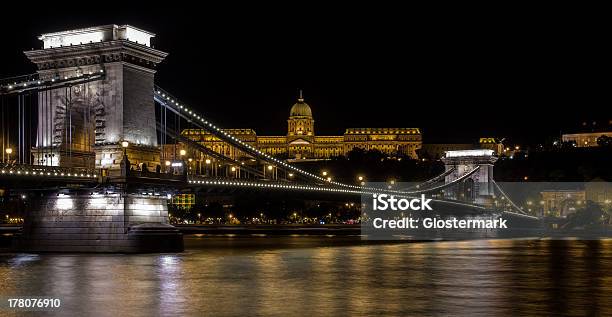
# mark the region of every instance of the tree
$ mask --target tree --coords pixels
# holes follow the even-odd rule
[[[593,228],[601,226],[604,223],[605,215],[600,205],[591,201],[587,201],[586,207],[577,211],[574,213],[568,216],[568,221],[564,227],[570,229],[589,228]]]
[[[605,135],[603,135],[597,138],[597,144],[601,147],[612,147],[612,137],[609,137]]]
[[[365,156],[365,150],[361,148],[355,147],[348,152],[346,156],[347,156],[348,160],[357,161],[363,161],[363,160]]]

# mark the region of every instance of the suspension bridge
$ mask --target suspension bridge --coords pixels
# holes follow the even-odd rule
[[[38,73],[0,79],[2,160],[0,166],[0,181],[3,188],[27,198],[31,209],[25,220],[23,233],[16,245],[21,249],[37,251],[90,251],[113,252],[181,250],[182,238],[176,229],[168,224],[167,200],[175,193],[212,190],[271,191],[316,195],[366,195],[384,193],[401,197],[414,197],[424,194],[433,199],[432,204],[450,213],[503,214],[519,219],[537,220],[515,205],[493,178],[493,165],[496,159],[492,152],[487,150],[459,151],[448,153],[444,161],[446,169],[442,174],[408,188],[394,188],[348,184],[328,179],[263,152],[225,130],[211,118],[195,109],[206,109],[205,105],[190,105],[155,84],[155,68],[168,54],[149,46],[152,33],[130,26],[110,25],[41,35],[44,48],[24,53],[38,68]],[[181,132],[186,129],[202,129],[232,148],[229,154],[191,140]],[[184,153],[188,151],[192,155],[185,161]],[[497,204],[497,197],[505,200],[503,204]]]

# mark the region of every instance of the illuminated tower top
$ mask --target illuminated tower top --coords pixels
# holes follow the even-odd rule
[[[155,68],[168,54],[151,47],[151,39],[156,34],[128,25],[111,24],[42,34],[39,38],[44,48],[23,52],[38,68],[38,74],[41,79],[70,78],[88,74],[104,74],[102,79],[39,93],[39,118],[37,147],[40,153],[36,153],[36,162],[41,165],[84,166],[100,168],[119,168],[118,163],[123,152],[120,145],[122,141],[130,142],[133,161],[155,164],[158,156],[154,100],[153,96]],[[137,156],[135,150],[142,152]]]
[[[119,26],[114,24],[109,25],[99,26],[94,27],[79,29],[50,33],[43,34],[38,38],[43,41],[43,49],[58,47],[85,44],[89,43],[106,42],[116,40],[125,40],[143,45],[150,46],[151,39],[156,34],[128,25],[123,25]]]

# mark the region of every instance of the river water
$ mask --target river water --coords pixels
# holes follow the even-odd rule
[[[612,240],[587,241],[571,240],[485,240],[461,242],[391,243],[363,244],[358,237],[293,236],[281,237],[259,236],[186,236],[186,252],[178,254],[111,255],[82,254],[78,255],[0,253],[0,296],[50,296],[62,299],[62,307],[53,314],[79,316],[203,316],[299,316],[448,315],[482,316],[499,315],[612,315]],[[0,315],[17,314],[10,311],[0,311]]]

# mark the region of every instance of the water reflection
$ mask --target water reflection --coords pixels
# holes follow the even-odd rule
[[[448,314],[473,315],[559,314],[586,315],[612,315],[612,240],[591,241],[501,240],[453,242],[363,245],[359,240],[345,241],[340,237],[267,237],[242,238],[236,237],[198,237],[188,243],[189,249],[180,254],[142,255],[56,255],[0,254],[1,295],[43,295],[61,297],[64,302],[64,314],[89,315],[95,311],[103,311],[103,315],[209,315],[220,316],[253,315],[285,316],[290,315],[332,315],[369,316],[379,314],[406,315]]]

